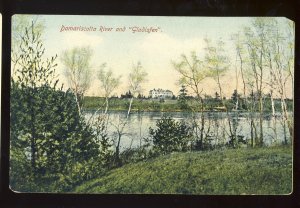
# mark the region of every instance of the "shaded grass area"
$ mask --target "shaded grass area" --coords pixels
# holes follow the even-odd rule
[[[117,169],[112,170],[103,176],[85,183],[75,188],[73,191],[81,193],[122,193],[165,194],[289,194],[292,190],[292,151],[291,147],[271,147],[269,148],[241,149],[217,150],[206,152],[197,152],[175,153],[133,164],[129,164]]]

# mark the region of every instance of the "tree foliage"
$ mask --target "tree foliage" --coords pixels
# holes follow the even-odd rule
[[[61,60],[64,65],[65,69],[65,77],[67,78],[69,86],[72,90],[75,95],[76,100],[79,113],[81,114],[81,112],[83,96],[90,86],[91,80],[91,59],[93,52],[91,48],[89,47],[74,47],[74,48],[67,50],[63,51],[61,55]]]
[[[192,137],[192,133],[191,128],[187,126],[184,122],[178,122],[169,117],[163,117],[163,118],[157,121],[156,124],[156,129],[154,129],[150,127],[149,129],[149,133],[154,146],[154,150],[161,154],[167,154],[176,151],[187,151]]]
[[[182,85],[180,90],[179,92],[178,99],[178,103],[180,107],[180,109],[185,110],[188,108],[187,99],[187,90],[185,86],[183,85]]]
[[[195,51],[192,51],[189,58],[184,54],[182,54],[180,59],[178,62],[172,61],[173,66],[176,71],[180,73],[180,79],[178,80],[180,85],[184,85],[189,88],[190,88],[193,93],[199,98],[201,97],[202,89],[200,89],[200,85],[203,81],[204,79],[208,77],[209,73],[209,71],[204,68],[203,65],[203,60],[202,62],[198,56],[197,56]]]
[[[25,29],[25,33],[22,37],[22,41],[20,45],[20,60],[16,70],[16,78],[12,78],[11,85],[11,121],[10,125],[11,129],[11,145],[10,158],[11,163],[10,174],[11,185],[13,189],[20,191],[47,191],[47,186],[56,186],[56,190],[67,190],[70,185],[82,180],[87,173],[84,164],[87,164],[89,160],[99,155],[99,144],[95,139],[91,127],[86,124],[76,109],[76,102],[74,93],[69,90],[65,92],[57,87],[58,80],[55,80],[55,62],[56,56],[49,59],[44,58],[44,48],[41,39],[41,33],[37,32],[33,25]]]
[[[15,69],[19,62],[20,58],[20,54],[22,51],[20,47],[24,33],[25,33],[25,28],[30,28],[34,30],[38,34],[42,34],[45,28],[45,27],[44,23],[42,19],[39,15],[35,15],[30,17],[29,15],[14,15],[12,18],[12,44],[11,48],[12,52],[11,51],[12,71],[12,76],[14,76]],[[34,27],[31,26],[34,25]]]
[[[148,73],[143,69],[141,62],[137,62],[139,63],[133,65],[131,72],[130,72],[128,77],[129,79],[129,89],[132,93],[135,98],[140,92],[141,94],[143,90],[142,85],[144,83],[147,81],[147,77]]]
[[[98,79],[99,79],[101,83],[101,87],[104,93],[105,98],[106,97],[109,97],[114,90],[120,85],[120,82],[121,76],[119,76],[115,77],[111,69],[107,70],[105,70],[106,66],[106,64],[102,64],[99,71],[98,75]]]
[[[229,68],[229,60],[226,54],[225,55],[224,43],[221,39],[217,42],[217,46],[214,45],[210,39],[206,38],[205,39],[204,38],[206,45],[205,52],[206,50],[205,59],[205,66],[208,70],[209,72],[209,76],[215,79],[217,82],[219,89],[219,94],[222,101],[223,97],[222,90],[221,84],[222,86],[220,79],[225,73]]]
[[[98,76],[99,81],[100,79],[101,89],[103,92],[106,100],[105,103],[106,103],[105,114],[107,111],[109,106],[108,99],[114,91],[120,84],[120,82],[121,76],[115,77],[111,69],[110,69],[106,71],[106,64],[102,64],[99,71]]]

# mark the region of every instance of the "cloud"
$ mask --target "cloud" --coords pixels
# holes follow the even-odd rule
[[[90,35],[90,34],[82,32],[71,32],[63,34],[63,40],[62,38],[63,43],[62,44],[67,48],[74,47],[87,46],[89,45],[94,47],[102,43],[103,39],[102,37],[94,35]]]
[[[153,59],[169,59],[169,60],[178,58],[182,53],[188,54],[192,51],[196,51],[197,53],[201,52],[204,46],[204,42],[202,37],[197,38],[193,38],[180,40],[163,33],[158,33],[156,34],[151,34],[147,36],[141,41],[137,43],[138,47],[137,48],[143,53],[148,56],[152,56]]]

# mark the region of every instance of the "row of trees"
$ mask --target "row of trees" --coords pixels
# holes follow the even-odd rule
[[[273,18],[254,18],[249,27],[244,27],[242,31],[232,36],[235,45],[236,53],[236,60],[235,69],[236,79],[235,100],[236,102],[235,107],[236,111],[241,101],[249,112],[251,129],[251,138],[253,145],[263,145],[264,132],[263,128],[264,98],[265,93],[270,95],[272,110],[272,115],[275,116],[276,112],[274,101],[275,96],[280,98],[281,104],[281,109],[277,109],[282,115],[282,122],[284,130],[288,126],[290,136],[292,139],[293,129],[292,118],[287,109],[287,82],[293,82],[294,38],[294,27],[292,22],[287,20],[280,20]],[[223,97],[221,78],[228,71],[230,64],[229,59],[224,50],[224,44],[221,40],[214,44],[211,40],[205,39],[206,44],[204,57],[197,56],[196,52],[192,52],[189,57],[183,54],[180,61],[173,61],[173,65],[175,69],[181,75],[179,83],[190,89],[197,97],[202,114],[203,112],[204,103],[201,85],[205,79],[210,78],[214,79],[219,89],[219,96],[224,107],[226,107]],[[200,122],[200,134],[199,138],[200,144],[202,144],[204,127],[204,116]],[[253,115],[257,108],[259,113],[259,124],[255,123]],[[241,77],[242,84],[241,96],[237,96],[240,92],[239,81]],[[232,125],[228,119],[231,134],[235,132],[232,129]],[[284,28],[279,28],[283,25],[287,26]],[[231,136],[236,138],[236,135]],[[195,120],[195,127],[197,125]],[[195,109],[190,110],[195,111]]]
[[[91,66],[90,61],[93,53],[90,47],[75,47],[75,48],[63,51],[61,58],[61,62],[63,63],[64,67],[64,74],[68,81],[69,86],[76,96],[76,100],[78,104],[78,109],[81,113],[83,106],[83,99],[86,92],[89,88],[91,83]],[[112,69],[108,67],[106,63],[103,63],[100,68],[97,74],[97,77],[100,83],[102,95],[106,99],[104,104],[105,108],[104,112],[106,114],[109,107],[109,99],[120,85],[121,76],[117,76],[113,73]],[[128,93],[124,96],[130,99],[130,107],[132,104],[133,98],[141,97],[142,92],[142,88],[141,83],[145,82],[147,74],[143,68],[140,62],[136,62],[138,63],[132,65],[132,69],[128,77]]]

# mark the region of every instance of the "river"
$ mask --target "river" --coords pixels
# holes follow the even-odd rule
[[[172,118],[177,121],[183,121],[192,126],[192,114],[187,112],[170,112],[166,113],[162,112],[131,112],[125,125],[120,145],[121,150],[138,147],[144,143],[143,138],[149,138],[149,128],[155,128],[157,120],[161,119],[165,115]],[[227,114],[226,112],[204,112],[205,122],[205,132],[208,138],[210,138],[212,144],[224,144],[228,142],[230,133],[229,122],[230,121],[232,130],[236,129],[236,135],[238,135],[245,140],[250,140],[251,137],[250,116],[249,112],[231,112]],[[280,144],[284,142],[285,134],[287,139],[290,143],[289,132],[287,126],[284,129],[281,115],[277,114],[274,118],[268,114],[264,114],[263,119],[264,144],[269,145]],[[116,145],[117,132],[118,126],[121,126],[122,122],[126,121],[126,116],[127,112],[117,111],[108,112],[107,132],[109,137],[113,139]],[[256,113],[251,115],[257,128],[257,133],[259,136],[259,114]],[[96,112],[93,111],[86,111],[84,113],[87,120]],[[195,115],[196,119],[200,122],[201,113],[196,113]]]

